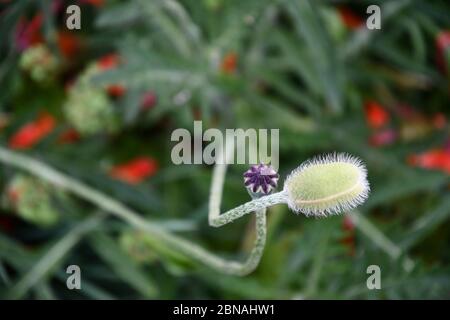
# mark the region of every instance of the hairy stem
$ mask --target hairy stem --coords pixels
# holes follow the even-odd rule
[[[216,227],[221,226],[229,222],[222,223],[224,219],[230,222],[244,215],[243,213],[239,216],[234,214],[234,210],[231,210],[221,215],[220,212],[220,208],[223,191],[223,186],[227,168],[228,161],[219,161],[221,164],[217,164],[214,168],[211,186],[209,205],[209,225]],[[236,264],[231,267],[234,271],[234,273],[242,275],[249,274],[256,268],[259,263],[263,253],[266,241],[266,236],[267,232],[266,227],[266,207],[260,207],[253,209],[256,213],[256,237],[254,246],[247,259],[243,264]],[[227,160],[231,153],[230,150],[226,150],[226,160]]]
[[[245,275],[253,271],[258,264],[264,248],[266,236],[266,209],[257,207],[258,211],[256,215],[257,221],[257,236],[254,247],[247,260],[243,263],[236,261],[226,260],[209,252],[201,247],[189,241],[171,233],[166,230],[160,225],[143,218],[136,212],[128,208],[116,200],[56,170],[44,163],[12,151],[0,146],[0,161],[10,166],[23,170],[52,184],[76,195],[90,202],[100,208],[122,219],[138,229],[146,231],[149,236],[159,241],[164,242],[176,250],[205,265],[221,273],[236,275]],[[211,191],[210,216],[215,214],[220,217],[220,206],[223,184],[226,171],[226,164],[216,166],[213,176]]]
[[[259,210],[263,210],[268,207],[273,205],[286,202],[286,193],[283,191],[255,199],[226,212],[216,217],[210,218],[210,225],[214,227],[219,227],[234,221],[249,213],[254,212]]]

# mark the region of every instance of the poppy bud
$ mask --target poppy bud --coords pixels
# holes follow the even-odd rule
[[[54,225],[59,220],[59,214],[53,206],[52,202],[50,186],[38,179],[30,176],[18,175],[13,178],[8,187],[7,196],[8,194],[8,202],[10,203],[11,207],[15,209],[21,218],[29,222],[40,226],[47,227]]]
[[[321,217],[348,211],[363,203],[367,199],[370,189],[367,179],[367,171],[362,161],[357,158],[347,154],[337,154],[335,153],[314,158],[304,163],[290,174],[285,182],[284,189],[287,195],[287,202],[289,206],[293,211],[302,213],[308,216],[316,216]]]
[[[116,131],[118,125],[116,116],[105,91],[98,88],[87,88],[87,87],[80,90],[75,90],[69,94],[69,96],[64,106],[64,113],[68,122],[82,135],[90,135],[105,131],[108,132],[112,132]]]
[[[39,44],[25,50],[22,54],[20,58],[20,65],[21,69],[28,73],[31,79],[37,82],[42,83],[47,83],[52,81],[55,77],[59,67],[59,63],[57,59],[45,45]]]
[[[279,176],[275,170],[270,166],[263,164],[254,165],[248,170],[243,174],[244,178],[244,184],[251,195],[266,195],[272,192],[277,186]]]
[[[102,132],[115,133],[119,127],[119,118],[113,107],[110,95],[116,96],[120,96],[125,92],[125,88],[120,85],[100,85],[95,83],[93,79],[104,71],[117,66],[118,55],[109,55],[102,58],[97,62],[91,64],[85,70],[69,88],[69,96],[63,108],[67,120],[80,134],[86,136]]]

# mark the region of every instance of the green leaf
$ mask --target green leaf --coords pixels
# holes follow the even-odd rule
[[[120,277],[125,283],[127,283],[146,298],[154,298],[158,295],[158,290],[150,275],[146,273],[136,264],[121,250],[116,242],[105,234],[97,233],[90,236],[92,246],[99,256],[109,265],[116,275]]]
[[[324,27],[317,9],[317,2],[313,1],[298,0],[285,2],[286,7],[293,20],[297,33],[300,35],[302,40],[304,40],[316,73],[322,85],[327,103],[334,113],[338,113],[342,112],[343,106],[343,100],[341,78],[340,76],[341,72],[340,62],[336,59],[336,51],[326,30]]]
[[[48,275],[62,260],[84,235],[86,233],[96,228],[101,221],[101,216],[94,216],[83,221],[70,231],[58,241],[47,251],[41,257],[33,266],[29,271],[24,274],[21,278],[11,289],[9,293],[9,296],[14,299],[18,299],[22,297],[27,293],[29,289],[35,285]]]
[[[405,238],[400,244],[403,250],[408,250],[415,246],[419,241],[423,239],[435,230],[442,224],[446,222],[450,217],[450,197],[446,196],[431,212],[423,214],[422,217],[416,220],[413,225],[408,231]]]

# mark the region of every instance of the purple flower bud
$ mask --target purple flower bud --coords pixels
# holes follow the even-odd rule
[[[272,190],[276,188],[279,178],[279,174],[270,166],[264,164],[252,165],[243,175],[244,179],[244,184],[250,193],[259,194],[265,195],[270,194]]]

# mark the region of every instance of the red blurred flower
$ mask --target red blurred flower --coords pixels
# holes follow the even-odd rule
[[[115,53],[114,53],[103,56],[99,60],[98,58],[97,64],[101,70],[105,71],[111,69],[112,69],[118,66],[121,60],[119,55]]]
[[[110,170],[110,175],[116,179],[121,180],[130,184],[137,184],[149,177],[153,175],[157,172],[158,166],[157,162],[153,159],[146,157],[140,157],[123,164],[118,165],[114,167]]]
[[[157,102],[157,98],[156,94],[152,91],[148,91],[144,93],[141,100],[141,109],[144,110],[148,110],[155,106]]]
[[[447,123],[447,119],[445,115],[442,113],[438,113],[432,116],[432,123],[434,127],[434,128],[439,129],[439,130],[444,128],[445,127]]]
[[[52,13],[57,14],[63,9],[64,5],[63,0],[53,0],[51,5],[51,9]]]
[[[43,38],[41,30],[43,23],[43,15],[40,13],[38,13],[29,21],[23,17],[20,19],[16,29],[15,36],[15,43],[18,49],[22,51],[33,45],[43,42]]]
[[[9,147],[16,149],[26,149],[32,147],[40,141],[51,132],[54,128],[56,124],[55,120],[53,116],[47,113],[43,113],[35,120],[25,125],[18,130],[11,138],[9,142]]]
[[[65,144],[68,143],[72,143],[80,140],[80,134],[74,129],[67,129],[66,131],[62,132],[58,139],[59,143]]]
[[[13,189],[14,188],[9,188],[7,191],[7,195],[8,199],[12,204],[16,204],[19,198],[19,190]]]
[[[417,155],[413,155],[409,156],[407,160],[410,165],[426,169],[439,170],[446,172],[448,174],[450,174],[450,150],[445,148],[440,149],[433,149],[421,154]]]
[[[74,34],[70,32],[66,31],[62,31],[58,33],[58,45],[59,49],[63,56],[69,59],[75,56],[79,51],[81,47],[80,41],[78,37]]]
[[[369,125],[373,128],[379,128],[385,126],[390,120],[390,116],[388,112],[378,103],[374,101],[367,101],[364,106],[365,110],[366,120]]]
[[[437,36],[435,41],[436,45],[436,58],[438,66],[439,66],[444,73],[449,71],[448,68],[448,61],[446,61],[446,51],[449,50],[450,46],[450,31],[441,31]]]
[[[120,64],[121,60],[120,56],[117,54],[113,53],[102,57],[97,61],[97,64],[102,71],[110,70],[115,68]],[[125,87],[119,84],[112,84],[107,87],[107,91],[110,96],[115,97],[115,98],[120,97],[125,93],[126,89]]]
[[[373,133],[370,138],[369,141],[372,146],[378,147],[392,144],[396,141],[398,136],[397,131],[393,130],[395,129],[387,128],[389,129],[384,129],[380,131]]]
[[[124,86],[117,84],[112,84],[107,87],[107,91],[110,96],[116,98],[123,96],[126,90]]]
[[[353,12],[352,10],[347,7],[343,6],[341,6],[337,8],[338,11],[342,21],[347,28],[352,29],[356,29],[360,27],[364,24],[364,20],[358,15]]]
[[[355,225],[351,218],[347,215],[344,216],[344,217],[342,226],[343,230],[348,231],[353,231],[355,229]]]
[[[223,59],[220,68],[221,72],[223,72],[225,74],[232,74],[236,72],[237,66],[238,57],[236,53],[232,52],[228,53],[227,53]]]

